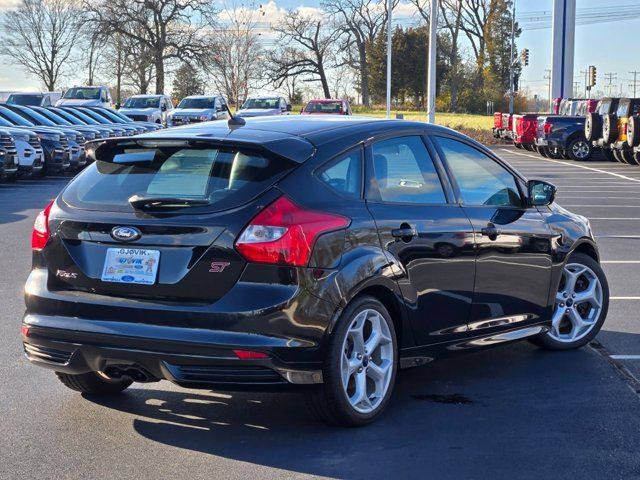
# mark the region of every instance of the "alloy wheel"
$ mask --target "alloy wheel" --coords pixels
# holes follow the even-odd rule
[[[603,290],[600,281],[595,273],[587,266],[577,263],[565,265],[556,298],[555,310],[552,319],[552,325],[548,334],[554,339],[560,342],[574,342],[589,334],[597,323],[603,309]]]
[[[584,141],[577,141],[572,146],[572,153],[575,158],[580,159],[584,159],[588,157],[590,152],[589,145]]]
[[[375,410],[380,404],[388,391],[393,371],[394,353],[392,337],[386,321],[379,312],[373,309],[366,309],[356,315],[351,322],[343,343],[341,362],[341,378],[344,391],[349,402],[353,409],[360,413],[369,413]]]

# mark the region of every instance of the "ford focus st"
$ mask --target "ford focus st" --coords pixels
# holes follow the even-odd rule
[[[21,333],[26,355],[32,363],[54,370],[64,385],[87,394],[117,394],[135,382],[168,380],[184,387],[231,390],[301,388],[312,411],[324,421],[341,425],[362,425],[377,419],[388,404],[399,369],[423,365],[438,358],[523,339],[554,351],[581,347],[594,338],[604,322],[608,307],[608,289],[589,222],[554,203],[555,187],[543,181],[527,180],[485,147],[449,129],[421,123],[335,116],[275,117],[208,123],[100,142],[95,150],[95,161],[69,184],[37,217],[32,234],[33,268],[25,287],[26,307]]]

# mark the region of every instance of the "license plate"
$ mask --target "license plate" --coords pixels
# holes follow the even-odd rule
[[[140,284],[150,285],[154,284],[157,276],[158,266],[161,251],[135,248],[108,248],[102,275],[102,281],[109,282]]]

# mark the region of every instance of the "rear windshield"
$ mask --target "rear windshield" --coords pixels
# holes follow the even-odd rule
[[[305,112],[312,113],[342,113],[342,102],[309,102],[305,108]]]
[[[294,162],[278,157],[271,157],[256,151],[240,150],[232,147],[210,146],[200,148],[173,146],[156,148],[132,147],[113,151],[109,158],[96,161],[74,180],[64,192],[62,198],[64,202],[73,207],[89,210],[128,212],[135,210],[129,202],[130,197],[169,198],[193,200],[194,206],[178,208],[162,207],[156,210],[170,210],[182,213],[200,213],[204,211],[218,211],[239,206],[260,194],[295,166]]]

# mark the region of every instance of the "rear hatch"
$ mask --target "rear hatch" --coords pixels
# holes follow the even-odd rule
[[[276,199],[279,191],[271,187],[298,164],[294,161],[257,148],[210,142],[168,141],[146,146],[144,142],[109,142],[97,148],[95,162],[71,182],[61,195],[51,213],[49,224],[52,237],[42,254],[49,273],[48,287],[52,290],[72,290],[128,298],[210,303],[222,297],[237,281],[246,263],[233,247],[235,238],[261,207]]]

